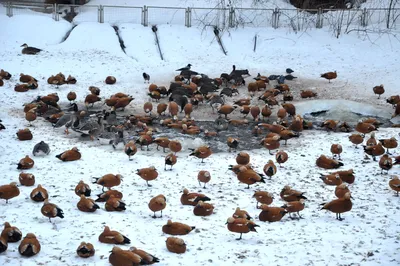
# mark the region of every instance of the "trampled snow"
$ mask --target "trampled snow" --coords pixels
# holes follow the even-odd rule
[[[97,141],[81,140],[76,132],[66,136],[61,128],[55,129],[41,117],[30,126],[34,140],[22,142],[16,139],[16,130],[28,127],[21,105],[33,101],[37,96],[57,92],[63,109],[69,106],[66,96],[69,91],[77,92],[79,108],[83,108],[83,101],[91,85],[100,87],[103,99],[119,91],[130,94],[136,99],[119,115],[144,114],[142,104],[148,100],[147,85],[143,83],[142,72],[151,74],[151,82],[169,87],[177,69],[191,63],[194,70],[216,78],[223,72],[230,72],[233,64],[242,69],[248,69],[252,76],[245,79],[250,83],[257,74],[283,74],[287,67],[293,68],[298,79],[287,82],[292,90],[299,113],[336,106],[368,115],[388,118],[394,111],[386,102],[386,97],[399,93],[396,71],[399,67],[400,42],[392,35],[369,35],[370,39],[363,39],[353,33],[336,39],[325,29],[295,34],[286,29],[256,28],[233,29],[222,33],[222,39],[228,54],[224,55],[216,41],[211,28],[187,28],[175,25],[158,25],[160,44],[165,60],[160,59],[151,28],[137,24],[115,23],[126,48],[123,52],[112,24],[81,22],[71,32],[66,40],[62,42],[73,25],[65,21],[56,22],[48,15],[16,15],[10,18],[0,15],[0,42],[0,68],[10,72],[13,76],[1,89],[0,117],[7,130],[0,131],[1,185],[17,181],[20,171],[15,168],[19,160],[32,152],[34,145],[42,140],[49,143],[52,152],[46,157],[34,157],[35,168],[25,171],[35,175],[37,184],[42,184],[49,192],[51,201],[64,210],[65,219],[56,218],[50,223],[40,212],[41,204],[34,203],[28,198],[33,187],[20,187],[21,194],[7,203],[0,201],[0,223],[7,221],[20,228],[24,235],[31,232],[36,234],[42,246],[41,252],[33,258],[22,258],[18,252],[18,243],[10,243],[7,251],[0,255],[0,265],[109,265],[108,258],[113,245],[99,243],[98,238],[105,225],[124,234],[132,240],[132,245],[147,251],[162,259],[158,265],[319,265],[396,265],[400,264],[399,249],[398,199],[387,185],[391,175],[400,175],[399,166],[394,166],[388,175],[381,175],[377,162],[364,159],[363,148],[355,149],[348,139],[349,133],[327,133],[319,130],[303,131],[299,139],[290,139],[287,146],[281,144],[281,148],[289,153],[289,159],[271,180],[245,188],[228,169],[228,165],[235,164],[236,152],[215,153],[202,164],[197,158],[189,157],[189,150],[206,140],[177,134],[176,139],[182,140],[184,148],[178,155],[178,161],[171,171],[164,171],[164,153],[151,146],[149,151],[138,151],[131,162],[119,147],[116,151],[109,145],[102,145]],[[320,204],[334,199],[334,187],[327,187],[319,178],[319,174],[331,172],[315,167],[315,159],[322,154],[330,156],[330,145],[339,142],[343,147],[342,161],[345,165],[338,170],[355,169],[357,182],[349,186],[353,197],[353,209],[343,215],[344,221],[337,221],[334,214],[320,210]],[[79,199],[73,192],[80,179],[89,184],[94,176],[101,176],[108,173],[121,174],[125,177],[118,189],[122,192],[128,209],[121,213],[106,213],[103,205],[94,213],[82,213],[75,207]],[[283,206],[279,193],[285,184],[307,193],[306,209],[300,214],[306,219],[292,220],[285,216],[281,222],[265,223],[259,221],[255,200],[251,197],[255,190],[266,190],[274,194],[273,206]],[[179,255],[168,252],[165,246],[166,235],[160,229],[170,219],[196,226],[196,230],[183,237],[188,247],[186,254]],[[215,206],[215,214],[202,218],[193,215],[191,207],[181,205],[179,198],[184,187],[208,195]],[[238,206],[248,211],[259,226],[256,232],[243,235],[243,240],[235,241],[238,235],[228,231],[225,222]],[[265,149],[246,150],[245,140],[240,138],[239,150],[250,152],[252,164],[259,173],[269,159],[276,160]],[[39,88],[25,93],[13,92],[14,85],[19,82],[19,73],[30,74],[39,80]],[[163,213],[163,218],[153,219],[147,205],[150,198],[163,193],[167,199],[167,206]],[[136,169],[152,165],[158,169],[160,175],[150,188],[135,173]],[[57,88],[46,83],[47,78],[60,72],[77,78],[77,85],[63,85]],[[82,152],[82,160],[66,163],[60,161],[54,156],[75,146]],[[91,242],[96,248],[95,256],[85,260],[76,256],[76,249],[81,241]],[[202,104],[193,114],[194,118],[212,120],[217,118],[208,105]],[[198,185],[197,176],[198,170],[209,170],[212,177],[205,190]],[[36,56],[21,55],[21,46],[23,42],[45,50]],[[395,128],[381,128],[376,133],[377,139],[398,136],[399,130]],[[300,99],[299,89],[310,89],[319,93],[315,101]],[[338,71],[338,78],[330,83],[320,77],[321,72]],[[384,83],[386,92],[379,101],[372,91],[372,87]],[[197,6],[201,1],[177,1],[168,4]],[[240,95],[226,101],[230,103],[237,99],[247,97],[247,88],[240,88]],[[106,85],[103,79],[112,74],[117,80],[116,85]],[[136,1],[140,5],[162,5],[166,1]],[[90,184],[94,195],[101,192],[101,186]],[[110,0],[93,0],[91,4],[110,4]],[[253,53],[254,35],[258,35],[257,49]],[[102,103],[96,103],[93,110],[103,110]],[[236,110],[231,118],[242,118]],[[254,97],[252,104],[263,105]],[[398,156],[399,148],[390,151]],[[112,1],[122,5],[129,1]]]

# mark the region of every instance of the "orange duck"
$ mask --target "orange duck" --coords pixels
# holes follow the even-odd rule
[[[158,173],[155,167],[154,166],[150,166],[152,167],[137,169],[137,170],[136,174],[140,176],[140,177],[146,181],[148,187],[152,186],[147,182],[153,180],[154,180],[158,177]]]
[[[284,217],[287,212],[288,211],[283,208],[277,207],[271,207],[267,205],[262,204],[261,207],[262,210],[260,214],[259,215],[259,220],[262,221],[275,222],[279,221]]]
[[[335,194],[338,198],[342,198],[344,197],[346,193],[350,192],[349,188],[348,187],[346,184],[343,183],[341,184],[337,186],[336,186],[335,190]]]
[[[284,151],[278,151],[275,156],[276,160],[279,165],[280,168],[281,166],[281,164],[285,163],[288,159],[288,154]]]
[[[237,175],[239,182],[247,184],[249,186],[246,188],[250,188],[250,185],[254,184],[258,182],[265,183],[265,181],[263,175],[259,174],[252,169],[249,169],[245,166],[240,166]]]
[[[211,150],[210,146],[202,145],[204,146],[201,146],[196,149],[191,149],[192,151],[193,152],[188,155],[190,156],[194,156],[198,158],[202,159],[201,163],[205,162],[203,161],[206,157],[207,158],[212,154],[212,150]]]
[[[93,199],[87,198],[82,194],[80,199],[78,203],[77,202],[77,207],[80,211],[85,212],[94,212],[98,209],[100,208],[95,202]]]
[[[327,157],[325,155],[321,155],[318,159],[317,157],[316,164],[317,166],[326,169],[335,169],[340,167],[344,165],[343,163]]]
[[[390,188],[396,192],[396,196],[399,196],[400,188],[400,180],[398,176],[393,176],[391,180],[390,179],[389,184]]]
[[[203,202],[201,199],[196,205],[193,210],[194,215],[199,216],[208,216],[212,214],[214,209],[214,207],[212,204]]]
[[[39,253],[41,249],[41,246],[35,235],[31,233],[28,233],[21,242],[18,248],[19,253],[23,256],[30,257],[35,255]]]
[[[202,188],[206,188],[206,183],[207,183],[211,180],[211,176],[209,172],[210,171],[201,170],[198,174],[198,179],[197,177],[200,186],[201,186],[201,182],[204,183],[204,187]]]
[[[162,229],[163,233],[171,235],[186,235],[190,233],[191,231],[195,229],[195,227],[194,226],[190,226],[182,223],[177,222],[173,222],[170,220],[168,220],[167,224],[162,227]]]
[[[20,241],[22,237],[22,233],[21,232],[17,227],[13,226],[12,226],[7,222],[5,222],[3,231],[1,233],[1,237],[7,241],[9,243],[14,243]]]
[[[5,185],[0,186],[0,199],[5,199],[7,204],[9,199],[16,197],[20,194],[20,190],[19,190],[16,182],[12,182],[11,184]]]
[[[336,219],[340,221],[341,221],[345,218],[341,218],[342,213],[350,211],[352,208],[351,196],[350,192],[349,192],[345,194],[343,198],[340,198],[332,201],[328,203],[323,203],[323,208],[322,206],[321,210],[325,209],[330,211],[336,214]]]
[[[266,191],[256,191],[253,195],[254,198],[256,198],[257,202],[256,208],[258,209],[259,205],[259,203],[269,205],[272,203],[274,198],[272,194]]]
[[[64,152],[55,156],[57,158],[61,160],[62,161],[72,161],[79,160],[81,158],[81,154],[78,149],[77,147],[74,147],[70,150],[64,151]]]
[[[293,218],[290,214],[296,212],[299,218],[301,219],[302,217],[299,212],[303,210],[305,206],[305,200],[303,199],[298,200],[300,201],[294,201],[286,203],[281,207],[284,208],[289,214],[289,218]]]
[[[76,251],[78,256],[82,258],[88,258],[94,256],[95,252],[94,246],[90,243],[82,242],[81,243],[78,247]]]
[[[75,193],[77,196],[81,196],[82,195],[87,196],[87,197],[91,195],[91,190],[88,184],[84,183],[84,182],[82,179],[77,185],[75,188]]]
[[[166,241],[166,246],[169,251],[173,253],[181,254],[186,252],[186,244],[183,239],[182,239],[175,237],[168,237]]]
[[[280,194],[280,196],[284,201],[289,202],[294,201],[298,201],[301,199],[308,199],[304,196],[305,192],[301,192],[293,189],[289,186],[286,185],[281,191]]]
[[[161,195],[156,196],[150,200],[150,201],[148,205],[149,209],[154,212],[154,216],[153,214],[152,218],[157,218],[155,214],[158,211],[160,211],[161,213],[160,219],[162,217],[162,210],[165,209],[166,205],[166,199],[164,195],[160,194]]]
[[[116,198],[114,195],[110,195],[110,196],[107,201],[106,200],[105,207],[106,211],[121,211],[126,210],[126,206],[125,202],[123,202],[120,198]]]
[[[46,199],[48,199],[48,193],[46,189],[44,188],[39,184],[35,189],[34,188],[30,194],[30,197],[33,201],[38,202],[42,202]]]
[[[123,178],[123,176],[119,174],[116,175],[112,174],[107,174],[101,177],[93,177],[94,179],[93,184],[98,184],[102,186],[102,190],[104,193],[104,187],[106,187],[109,189],[112,187],[120,185]]]
[[[51,222],[51,218],[59,217],[62,219],[64,218],[64,214],[62,210],[56,205],[51,203],[50,204],[47,198],[46,200],[45,198],[44,203],[41,209],[41,213],[45,216],[48,217],[50,222]]]
[[[34,161],[27,155],[22,159],[20,160],[17,166],[17,169],[25,170],[26,169],[31,169],[34,165]]]
[[[244,233],[253,232],[257,232],[256,229],[256,227],[260,227],[252,221],[242,218],[237,218],[229,217],[226,222],[228,230],[235,233],[240,233],[240,237],[236,240],[241,240],[242,238],[242,234]]]
[[[120,233],[116,231],[111,231],[109,227],[107,226],[105,226],[103,231],[99,236],[98,238],[99,242],[103,243],[114,244],[130,244],[131,240]]]
[[[192,192],[190,194],[188,189],[184,188],[183,190],[183,194],[181,196],[180,200],[182,204],[183,205],[187,205],[196,206],[199,201],[210,201],[211,199],[205,195],[204,194]]]

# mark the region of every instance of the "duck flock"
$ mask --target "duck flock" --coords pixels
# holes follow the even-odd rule
[[[110,97],[101,94],[101,87],[89,86],[86,96],[79,98],[73,90],[64,99],[60,99],[57,92],[63,89],[65,84],[72,88],[80,83],[73,76],[60,73],[48,78],[47,83],[54,86],[55,93],[36,97],[29,102],[23,103],[23,117],[30,126],[15,131],[0,120],[0,134],[15,134],[18,141],[32,141],[34,137],[30,127],[34,127],[37,120],[48,121],[46,127],[56,129],[60,137],[74,135],[80,141],[98,144],[104,142],[112,147],[113,152],[125,153],[127,162],[134,163],[137,156],[156,149],[156,156],[149,156],[149,165],[138,165],[134,173],[154,196],[144,201],[152,218],[166,219],[165,223],[159,230],[165,234],[165,246],[169,252],[181,254],[186,252],[187,243],[181,236],[198,232],[196,228],[195,220],[188,224],[164,216],[169,212],[168,203],[172,199],[166,198],[160,187],[152,187],[152,183],[161,177],[165,171],[174,172],[181,185],[180,194],[176,196],[183,205],[191,206],[193,216],[205,217],[218,214],[219,202],[224,198],[207,193],[207,189],[213,186],[213,173],[209,170],[200,170],[196,176],[199,190],[189,191],[185,186],[185,170],[179,167],[179,161],[193,157],[197,158],[202,168],[207,169],[207,165],[213,158],[214,147],[206,142],[233,128],[249,131],[265,151],[265,161],[254,164],[251,160],[253,151],[245,151],[249,140],[234,135],[226,138],[226,151],[236,159],[229,164],[218,166],[227,170],[226,175],[233,176],[248,189],[245,193],[254,202],[257,218],[238,205],[230,217],[217,217],[226,226],[226,232],[236,233],[239,240],[246,241],[253,236],[242,235],[265,229],[265,221],[269,223],[307,218],[301,214],[310,199],[307,190],[300,190],[274,178],[291,158],[290,145],[295,145],[312,129],[325,130],[337,140],[326,153],[312,159],[315,163],[305,167],[321,169],[321,185],[334,187],[329,201],[320,201],[319,209],[333,213],[339,222],[358,205],[353,199],[352,184],[364,181],[356,175],[358,169],[348,169],[341,155],[346,152],[341,143],[351,143],[357,150],[361,145],[359,160],[376,166],[383,176],[389,176],[387,186],[395,196],[399,196],[400,182],[398,175],[386,175],[400,164],[400,156],[396,155],[399,135],[387,136],[380,135],[378,118],[366,118],[354,125],[346,122],[329,119],[317,125],[297,114],[293,96],[290,82],[297,78],[289,67],[283,75],[259,73],[253,78],[247,69],[237,69],[235,65],[230,72],[220,74],[217,79],[193,70],[192,64],[176,70],[177,74],[169,84],[150,83],[151,77],[146,72],[142,75],[147,88],[148,101],[144,103],[141,111],[131,112],[135,101],[134,96],[115,91]],[[73,147],[60,153],[53,153],[45,135],[34,145],[19,162],[15,162],[15,166],[20,172],[18,179],[8,184],[0,184],[0,199],[4,200],[1,204],[12,205],[21,195],[21,190],[31,186],[28,201],[39,202],[42,218],[47,219],[56,226],[59,221],[69,214],[52,194],[49,184],[36,184],[35,176],[45,175],[34,161],[41,156],[54,157],[54,161],[74,163],[84,158],[87,151]],[[91,183],[76,179],[76,187],[63,192],[76,199],[76,212],[82,212],[82,216],[104,209],[108,212],[125,212],[130,206],[126,204],[120,189],[128,179],[120,174],[105,173],[98,176],[91,176]],[[114,230],[105,224],[97,236],[88,238],[84,237],[79,245],[72,247],[80,258],[88,258],[96,254],[96,246],[89,242],[97,241],[95,245],[110,245],[111,252],[107,255],[110,265],[144,265],[162,262],[162,258],[136,247],[123,248],[119,245],[131,244],[131,240],[122,232]],[[48,243],[41,241],[34,232],[21,232],[16,225],[5,221],[0,240],[0,253],[9,252],[8,247],[17,243],[20,256],[36,256]],[[39,89],[39,80],[28,74],[20,73],[19,83],[12,84],[16,94]],[[400,95],[393,95],[387,98],[387,103],[393,105],[393,117],[400,115]],[[195,118],[199,112],[208,113],[208,120],[214,121],[214,126],[209,128],[199,125]],[[182,139],[183,135],[203,140],[198,146],[185,153],[186,144]],[[2,69],[0,73],[0,86],[14,81],[16,73],[11,74]],[[319,75],[330,82],[338,78],[336,70]],[[39,54],[41,50],[24,44],[23,54]],[[317,95],[313,90],[301,90],[300,98],[311,98]],[[281,190],[277,196],[268,189],[271,183],[280,184]],[[105,86],[111,86],[118,82],[115,76],[107,76],[104,81]],[[372,92],[380,96],[385,92],[384,85],[373,87]],[[158,169],[153,165],[155,160],[162,161],[164,169]],[[93,187],[101,188],[101,193],[93,195]]]

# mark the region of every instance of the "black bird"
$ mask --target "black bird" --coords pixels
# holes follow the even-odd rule
[[[285,78],[287,80],[293,80],[297,78],[297,77],[290,75],[286,75]]]
[[[278,84],[284,84],[285,80],[286,77],[281,75],[282,76],[279,76],[277,80],[278,82]]]
[[[2,130],[6,129],[4,125],[2,124],[2,120],[0,120],[0,130]]]
[[[188,65],[182,68],[175,70],[177,71],[181,71],[190,70],[190,69],[192,65],[190,64],[188,64]]]
[[[143,71],[142,77],[143,75],[144,81],[144,82],[148,81],[146,82],[149,83],[150,77],[150,75],[144,72]]]
[[[295,71],[290,68],[287,68],[286,71],[287,74],[290,74],[294,72]]]
[[[25,48],[22,49],[22,54],[27,54],[34,55],[42,51],[42,49],[40,49],[33,47],[29,47],[25,42],[24,44],[20,46]]]
[[[279,75],[271,75],[267,78],[270,80],[275,80],[279,78]]]
[[[32,154],[35,156],[40,155],[44,155],[42,154],[48,155],[50,153],[50,149],[48,144],[43,141],[41,141],[34,146]]]

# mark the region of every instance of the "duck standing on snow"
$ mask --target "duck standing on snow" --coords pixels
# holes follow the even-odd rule
[[[37,54],[43,50],[41,49],[40,49],[33,47],[29,47],[25,42],[24,44],[20,46],[25,48],[22,49],[22,54],[26,54],[33,55]]]

